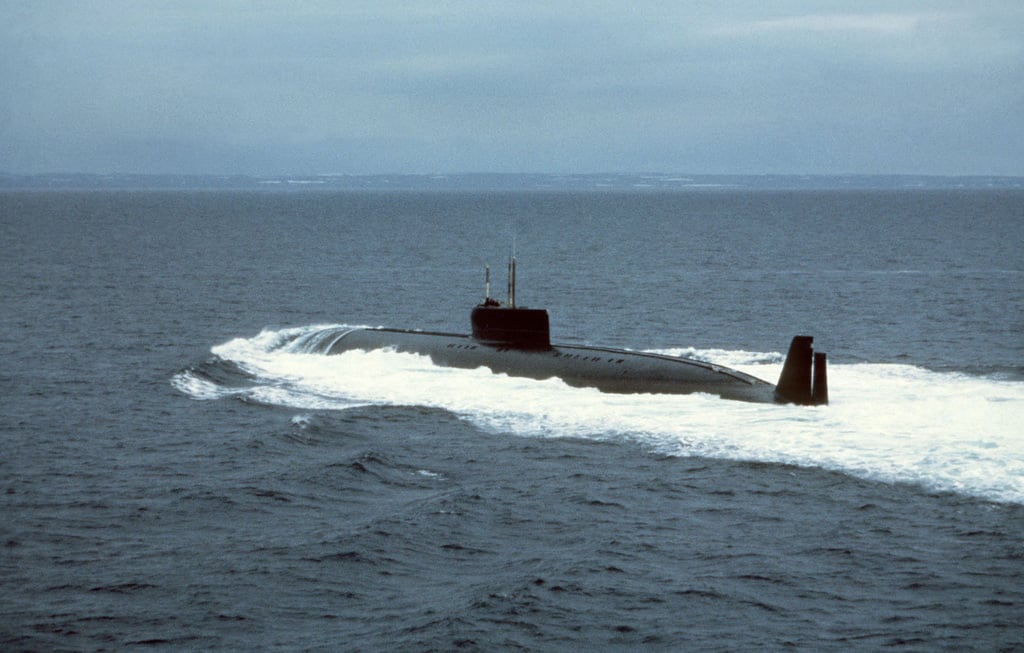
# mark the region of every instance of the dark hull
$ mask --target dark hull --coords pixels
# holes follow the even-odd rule
[[[391,349],[428,356],[437,365],[471,369],[485,367],[496,373],[536,379],[559,378],[569,385],[579,387],[592,387],[604,392],[674,394],[707,393],[729,399],[756,402],[777,402],[775,385],[736,370],[696,360],[609,348],[567,345],[526,348],[487,343],[465,335],[378,328],[359,328],[346,331],[340,329],[336,337],[323,338],[324,353],[335,354],[353,350]]]

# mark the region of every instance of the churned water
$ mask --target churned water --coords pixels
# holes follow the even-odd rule
[[[0,317],[2,595],[0,645],[5,650],[667,650],[1024,650],[1024,192],[1010,190],[765,191],[717,189],[668,192],[251,192],[183,191],[5,192],[0,195],[4,309]],[[322,356],[300,344],[320,328],[351,323],[466,332],[469,309],[482,298],[484,265],[501,270],[513,241],[518,253],[520,303],[550,309],[553,341],[607,345],[707,358],[775,382],[790,336],[808,332],[830,356],[831,406],[812,408],[738,403],[709,396],[606,395],[590,389],[435,366],[425,357],[381,351]]]

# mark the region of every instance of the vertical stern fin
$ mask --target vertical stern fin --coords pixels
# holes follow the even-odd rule
[[[792,403],[800,405],[824,405],[828,403],[826,360],[826,354],[813,352],[813,336],[797,335],[792,340],[775,392],[776,401],[782,403]]]

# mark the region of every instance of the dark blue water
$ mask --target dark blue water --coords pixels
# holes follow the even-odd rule
[[[1024,650],[1024,253],[1024,193],[1017,191],[661,192],[3,192],[0,196],[3,310],[0,314],[0,647],[4,650],[727,650]],[[833,403],[825,408],[750,406],[705,397],[611,397],[558,385],[440,369],[400,355],[329,360],[286,354],[266,344],[283,334],[339,323],[466,331],[469,307],[481,299],[485,264],[500,270],[514,240],[519,260],[519,302],[550,308],[554,340],[708,355],[774,380],[778,354],[794,333],[811,333],[830,355]]]

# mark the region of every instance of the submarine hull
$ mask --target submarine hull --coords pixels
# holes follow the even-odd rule
[[[352,350],[388,349],[427,356],[437,365],[472,369],[484,367],[496,373],[536,379],[559,378],[570,386],[595,388],[603,392],[629,394],[643,393],[660,394],[708,393],[735,400],[770,403],[787,400],[778,396],[775,385],[730,368],[691,359],[602,347],[548,344],[535,347],[511,346],[507,343],[482,341],[467,335],[382,328],[359,328],[340,332],[337,337],[324,339],[327,354],[338,354]]]

